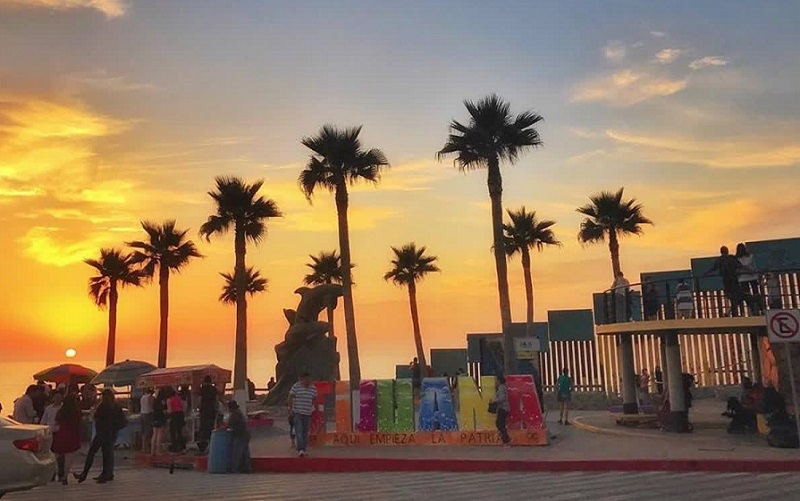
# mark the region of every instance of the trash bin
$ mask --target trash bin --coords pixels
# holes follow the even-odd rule
[[[207,472],[212,474],[219,473],[227,473],[231,446],[231,434],[229,430],[225,429],[217,429],[212,432],[209,445],[208,464]]]

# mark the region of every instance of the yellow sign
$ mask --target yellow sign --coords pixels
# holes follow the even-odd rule
[[[518,338],[514,338],[514,344],[517,360],[531,360],[536,358],[537,354],[540,350],[539,340],[535,337],[522,337]]]

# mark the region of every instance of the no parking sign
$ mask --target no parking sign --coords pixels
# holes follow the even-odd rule
[[[770,310],[767,314],[767,326],[768,336],[771,343],[787,343],[800,342],[800,310]]]

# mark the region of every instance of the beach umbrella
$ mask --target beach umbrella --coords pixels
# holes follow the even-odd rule
[[[102,384],[114,386],[133,386],[140,375],[148,373],[156,369],[156,366],[147,362],[134,360],[126,360],[111,365],[102,370],[92,381],[93,384]]]
[[[59,384],[88,383],[97,375],[97,372],[83,366],[75,364],[62,364],[39,372],[33,375],[33,379],[39,381],[39,380]]]

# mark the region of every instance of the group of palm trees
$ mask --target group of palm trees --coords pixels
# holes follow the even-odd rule
[[[521,255],[527,302],[527,323],[529,330],[534,319],[530,250],[560,244],[553,232],[554,222],[540,219],[525,208],[508,212],[509,223],[503,221],[501,161],[514,163],[524,151],[543,145],[535,126],[544,119],[530,110],[513,116],[507,102],[493,94],[476,102],[464,101],[470,118],[465,124],[453,119],[447,141],[437,155],[439,160],[453,154],[456,166],[462,170],[487,169],[487,181],[491,203],[494,252],[507,373],[513,370],[513,344],[510,336],[511,312],[506,260],[517,254]],[[301,143],[312,151],[309,160],[298,180],[300,188],[310,201],[320,188],[333,193],[338,217],[339,252],[322,252],[306,265],[312,270],[303,280],[310,285],[340,283],[343,287],[344,319],[351,386],[356,387],[361,378],[352,287],[352,263],[348,222],[349,197],[348,187],[362,181],[378,183],[382,171],[390,166],[382,150],[364,148],[359,138],[361,127],[341,128],[325,124],[316,135],[302,139]],[[236,305],[234,389],[245,389],[247,375],[247,296],[266,290],[268,280],[246,264],[247,243],[257,244],[267,236],[267,220],[283,216],[275,201],[259,196],[264,181],[249,183],[237,177],[220,176],[215,179],[215,189],[208,193],[217,209],[200,228],[200,235],[207,239],[233,231],[235,262],[233,273],[222,273],[225,283],[220,300]],[[85,261],[99,272],[90,279],[90,295],[100,307],[109,306],[107,364],[113,364],[118,288],[129,285],[139,286],[152,279],[158,269],[161,302],[158,366],[166,366],[168,309],[168,284],[171,273],[180,270],[194,258],[201,257],[194,243],[186,238],[187,230],[177,230],[173,220],[160,225],[142,222],[148,240],[129,243],[131,254],[119,249],[102,249],[99,259]],[[652,224],[642,213],[642,206],[632,199],[625,202],[622,189],[615,193],[603,192],[590,198],[591,203],[577,210],[587,217],[580,226],[579,241],[587,243],[608,241],[615,273],[619,268],[619,235],[641,233],[642,224]],[[439,271],[437,256],[427,255],[425,247],[411,243],[392,249],[394,256],[384,278],[408,290],[417,358],[424,367],[425,359],[416,300],[417,283],[430,273]],[[333,327],[333,309],[328,308],[328,321]]]

